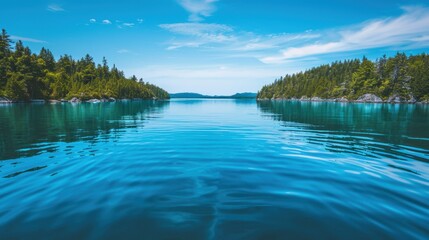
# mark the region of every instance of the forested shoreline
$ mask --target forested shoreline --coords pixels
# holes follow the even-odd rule
[[[42,48],[39,54],[32,53],[30,49],[24,45],[20,40],[12,47],[13,43],[5,30],[3,28],[0,38],[0,98],[4,97],[13,101],[28,101],[36,99],[45,100],[65,100],[76,99],[79,101],[83,101],[91,99],[130,99],[134,98],[149,99],[165,99],[169,98],[169,94],[164,90],[154,85],[143,82],[143,79],[138,80],[136,76],[129,78],[125,77],[124,72],[117,69],[115,65],[111,68],[109,67],[106,59],[104,57],[101,64],[96,64],[93,59],[89,54],[79,60],[75,60],[69,55],[62,55],[57,61],[50,50]]]
[[[419,102],[429,102],[429,55],[424,53],[416,56],[408,56],[404,53],[397,53],[396,56],[388,58],[384,56],[373,62],[364,57],[362,60],[358,59],[335,62],[310,69],[306,71],[286,76],[276,80],[274,83],[263,87],[258,93],[257,99],[290,99],[305,100],[352,101],[375,102],[406,102],[410,103]]]

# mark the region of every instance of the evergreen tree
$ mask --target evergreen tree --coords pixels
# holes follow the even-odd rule
[[[409,57],[402,53],[398,53],[395,57],[388,58],[384,56],[373,62],[364,57],[362,61],[357,59],[340,62],[335,62],[329,65],[324,65],[301,72],[296,74],[288,75],[280,79],[275,80],[273,84],[265,86],[258,92],[258,98],[293,98],[310,97],[337,98],[345,96],[352,100],[356,99],[360,96],[367,93],[373,93],[386,100],[392,96],[399,96],[403,99],[410,99],[414,97],[418,100],[429,100],[429,58],[427,54],[423,54]]]
[[[425,54],[421,54],[423,55],[412,57],[410,58],[409,67],[409,73],[411,78],[410,85],[411,89],[411,93],[418,99],[429,100],[429,55]]]
[[[11,52],[10,49],[12,42],[10,39],[10,37],[7,33],[5,29],[2,29],[2,32],[0,36],[0,94],[1,94],[5,87],[7,82],[7,74],[10,70],[10,61],[9,57]]]
[[[43,70],[47,70],[49,72],[54,72],[55,70],[55,60],[53,55],[50,50],[43,48],[42,48],[39,54],[39,58],[43,60],[45,65],[45,69]]]
[[[378,94],[378,83],[376,75],[376,72],[374,64],[370,61],[368,59],[364,58],[361,65],[360,66],[357,70],[357,71],[352,74],[352,80],[350,84],[351,92],[352,96],[356,98],[357,97],[366,93],[371,93]]]
[[[17,73],[11,73],[10,75],[9,73],[9,78],[5,87],[5,94],[7,98],[14,100],[28,100],[29,98],[29,94],[28,94],[25,82],[25,77],[23,74]]]
[[[392,87],[392,94],[407,98],[410,93],[410,81],[411,79],[407,72],[408,71],[407,56],[403,53],[398,53],[395,57],[390,59],[387,63],[387,65],[390,70],[390,72],[391,76],[390,76]]]
[[[38,55],[32,53],[28,47],[25,47],[21,41],[17,42],[13,51],[8,33],[3,29],[0,39],[0,96],[5,96],[17,101],[24,101],[32,99],[48,99],[52,98],[57,99],[77,97],[84,100],[92,98],[107,98],[111,97],[120,98],[144,98],[148,99],[157,98],[169,98],[168,93],[162,89],[155,86],[138,82],[137,77],[126,78],[123,72],[117,69],[115,65],[110,69],[104,57],[101,64],[96,65],[92,57],[88,54],[83,58],[77,61],[68,55],[63,55],[56,61],[53,55],[48,49],[42,48]]]

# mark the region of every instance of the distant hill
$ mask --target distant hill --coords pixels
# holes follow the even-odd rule
[[[170,97],[173,98],[204,98],[208,96],[206,96],[201,94],[188,92],[183,92],[185,93],[170,93]]]
[[[257,93],[245,92],[243,93],[237,93],[231,96],[233,98],[255,98],[257,97]]]
[[[203,98],[222,99],[228,99],[226,98],[235,99],[251,99],[256,98],[257,94],[255,93],[246,92],[244,93],[237,93],[233,95],[229,96],[223,96],[213,95],[215,96],[208,95],[204,95],[197,93],[185,92],[183,93],[170,93],[170,98]]]

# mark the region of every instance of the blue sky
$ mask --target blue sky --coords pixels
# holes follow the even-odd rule
[[[310,0],[293,1],[283,0],[250,1],[240,0],[133,0],[111,1],[78,0],[70,1],[62,0],[44,1],[22,0],[3,2],[0,11],[0,27],[5,28],[15,41],[20,39],[36,53],[43,47],[49,48],[57,58],[61,55],[70,54],[77,59],[88,53],[99,63],[104,55],[111,66],[115,64],[129,76],[133,75],[160,86],[171,92],[198,92],[206,94],[230,94],[247,91],[255,92],[278,77],[337,60],[366,57],[374,59],[384,54],[393,55],[398,51],[414,54],[429,51],[429,4],[425,1],[404,0],[376,1],[363,0],[359,1],[335,0],[326,1]]]

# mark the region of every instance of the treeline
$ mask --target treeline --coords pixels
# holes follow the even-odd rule
[[[367,93],[376,95],[385,100],[396,97],[404,101],[412,99],[419,101],[425,101],[429,100],[429,55],[425,54],[421,54],[416,56],[408,56],[403,53],[398,53],[396,56],[388,58],[384,56],[373,62],[365,58],[359,59],[335,62],[331,64],[319,66],[306,71],[286,76],[275,81],[273,84],[265,86],[258,92],[258,98],[263,99],[282,98],[287,99],[291,98],[312,97],[317,97],[327,99],[346,97],[350,100],[354,100]]]
[[[142,98],[146,99],[157,98],[164,99],[169,98],[169,94],[162,89],[152,84],[144,83],[142,79],[138,80],[134,75],[132,78],[126,78],[123,72],[117,69],[115,65],[110,69],[107,63],[107,59],[103,58],[102,64],[96,64],[91,56],[87,54],[85,57],[75,61],[71,56],[65,54],[56,61],[53,55],[48,49],[42,48],[39,54],[35,54],[19,40],[13,47],[9,36],[3,28],[0,38],[0,95],[16,101],[25,101],[33,99],[70,99],[74,97],[84,100],[96,98],[98,99],[111,97],[116,98]]]

